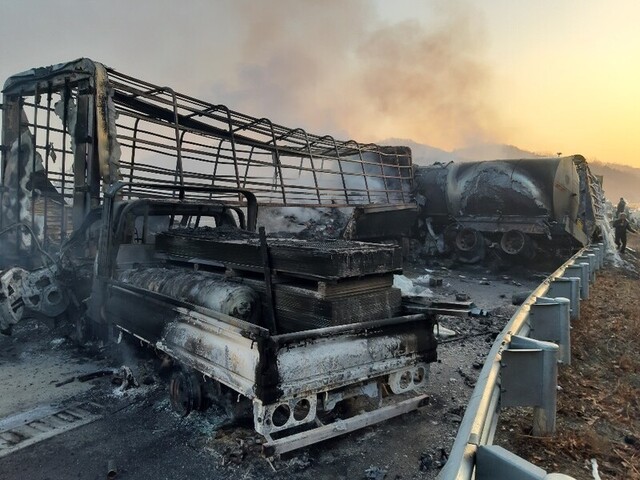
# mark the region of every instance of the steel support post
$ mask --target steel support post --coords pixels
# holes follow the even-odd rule
[[[577,262],[584,262],[589,264],[589,278],[590,282],[594,282],[596,277],[595,275],[598,268],[598,261],[596,255],[592,253],[586,253],[578,257]]]
[[[548,473],[541,468],[521,458],[500,446],[494,445],[483,445],[478,447],[476,455],[476,480],[511,480],[515,479],[522,480],[575,480],[574,478],[567,475],[556,473]]]
[[[600,265],[601,269],[604,265],[604,264],[606,249],[604,243],[600,242],[593,245],[593,248],[597,250],[599,255]]]
[[[531,307],[529,316],[530,326],[530,332],[529,336],[534,339],[554,343],[558,345],[558,361],[569,366],[571,362],[570,321],[570,299],[561,297],[555,298],[538,297],[535,302]]]
[[[553,298],[559,297],[568,298],[570,302],[570,320],[577,320],[580,315],[580,277],[560,277],[555,279],[549,284],[548,297]]]
[[[587,251],[586,249],[586,253],[594,254],[596,257],[596,270],[600,270],[602,268],[603,264],[603,253],[600,248],[596,245],[592,245]]]
[[[482,445],[478,447],[476,455],[476,480],[510,480],[514,479],[523,480],[543,480],[547,474],[545,470],[523,459],[509,451],[497,445]]]
[[[525,337],[513,336],[507,350],[503,352],[501,363],[501,406],[530,406],[534,407],[533,424],[533,436],[549,436],[555,434],[556,422],[557,388],[557,368],[558,345]]]
[[[567,278],[572,277],[580,277],[580,296],[581,300],[588,299],[589,295],[589,263],[580,262],[580,263],[577,262],[572,265],[567,266],[563,275],[563,277]]]

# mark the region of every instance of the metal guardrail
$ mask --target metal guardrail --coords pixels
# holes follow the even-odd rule
[[[595,279],[595,271],[602,266],[604,257],[604,244],[593,244],[580,250],[539,285],[515,313],[494,342],[473,391],[447,463],[438,476],[439,480],[493,479],[497,480],[519,478],[533,479],[556,478],[572,478],[557,474],[550,474],[502,448],[492,445],[501,406],[505,405],[526,405],[513,398],[520,391],[527,391],[531,394],[531,386],[538,389],[538,399],[533,399],[534,413],[534,432],[551,433],[555,430],[557,371],[557,360],[563,363],[570,363],[569,316],[572,320],[578,317],[580,299],[589,298],[588,284]],[[539,352],[543,368],[537,371],[539,382],[533,381],[530,370],[523,375],[525,367],[521,367],[522,361],[510,362],[518,375],[505,375],[505,362],[511,353],[519,351],[528,353]],[[556,305],[560,316],[546,323],[553,328],[562,328],[561,324],[565,322],[564,333],[555,333],[564,345],[557,346],[541,339],[539,335],[532,335],[539,340],[528,338],[533,331],[544,336],[545,328],[541,322],[550,312],[546,307]],[[509,385],[509,396],[503,387],[507,377],[528,385]]]

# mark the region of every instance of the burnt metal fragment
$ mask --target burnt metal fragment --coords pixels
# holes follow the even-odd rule
[[[115,461],[111,459],[107,461],[107,479],[112,479],[116,478],[118,472]]]

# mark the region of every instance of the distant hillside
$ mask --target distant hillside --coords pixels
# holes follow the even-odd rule
[[[377,142],[376,143],[383,146],[398,145],[410,147],[412,151],[412,160],[415,165],[428,165],[437,162],[447,163],[451,161],[457,161],[461,160],[457,156],[450,152],[445,151],[441,149],[424,144],[421,144],[411,140],[407,139],[390,138],[385,140]]]
[[[379,142],[375,142],[381,145],[400,145],[410,147],[412,151],[413,163],[419,165],[428,165],[437,162],[446,163],[452,161],[460,162],[505,159],[537,158],[542,156],[535,153],[520,149],[512,145],[494,144],[484,144],[472,147],[457,149],[450,152],[434,147],[425,144],[421,144],[409,139],[390,138]]]
[[[637,168],[623,165],[609,164],[598,162],[590,162],[589,164],[592,172],[597,175],[603,175],[603,187],[606,197],[615,204],[620,197],[624,197],[628,202],[636,205],[640,204],[640,168]]]
[[[401,145],[411,147],[414,164],[421,165],[427,165],[437,162],[446,163],[450,161],[459,162],[504,159],[536,158],[544,156],[524,150],[512,145],[494,144],[485,144],[472,147],[457,149],[450,152],[406,139],[391,138],[378,143],[382,145]],[[603,176],[603,188],[608,199],[614,203],[622,196],[630,203],[640,205],[640,168],[594,161],[589,163],[591,170],[594,174]]]
[[[517,159],[543,157],[530,151],[523,150],[513,145],[495,144],[484,144],[476,146],[453,150],[453,153],[462,160],[475,161],[506,159]]]

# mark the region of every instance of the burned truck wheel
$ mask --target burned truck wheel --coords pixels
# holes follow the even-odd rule
[[[532,259],[535,254],[535,250],[533,246],[532,241],[525,233],[519,230],[509,230],[502,235],[500,243],[502,251],[511,256],[519,256],[528,259]]]
[[[186,417],[191,411],[203,409],[204,402],[204,396],[201,382],[198,376],[195,372],[189,372],[181,369],[173,373],[170,383],[170,401],[173,409],[181,416]]]
[[[459,260],[464,263],[477,263],[484,259],[485,255],[485,241],[482,233],[474,229],[468,228],[463,228],[457,232],[455,240],[455,245]]]

